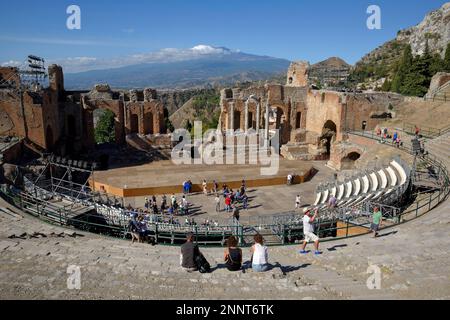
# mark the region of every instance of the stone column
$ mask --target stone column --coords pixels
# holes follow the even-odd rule
[[[249,102],[248,99],[245,103],[245,114],[244,123],[245,121],[244,126],[244,130],[247,134],[248,130],[249,110]]]
[[[229,119],[230,123],[229,124],[229,128],[227,129],[235,131],[234,130],[234,102],[232,102],[228,105],[230,106],[229,111]]]
[[[269,139],[269,103],[267,100],[266,104],[265,117],[265,141],[267,142]]]
[[[260,125],[260,103],[258,102],[256,106],[257,110],[256,108],[256,132],[259,133]]]

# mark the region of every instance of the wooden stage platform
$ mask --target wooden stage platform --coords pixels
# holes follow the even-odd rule
[[[307,181],[314,173],[313,162],[301,161],[293,161],[280,158],[278,174],[271,176],[261,176],[261,165],[176,165],[171,161],[160,161],[138,166],[112,169],[105,171],[96,171],[91,178],[91,186],[97,191],[104,191],[110,194],[123,197],[135,197],[178,193],[182,193],[182,183],[189,178],[193,184],[193,192],[201,192],[203,179],[207,181],[209,191],[215,179],[219,184],[220,189],[224,183],[234,189],[239,188],[244,178],[248,187],[257,187],[286,184],[288,174],[295,174],[296,178],[294,183],[298,184]]]

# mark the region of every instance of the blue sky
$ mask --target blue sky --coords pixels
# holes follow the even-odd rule
[[[69,58],[116,59],[135,54],[143,54],[167,48],[189,48],[202,44],[238,49],[244,52],[296,60],[308,60],[313,63],[332,56],[338,56],[353,64],[361,57],[386,41],[394,38],[398,30],[415,25],[421,21],[427,13],[442,6],[446,0],[344,0],[340,1],[324,0],[309,1],[301,0],[151,0],[70,0],[42,0],[38,1],[18,0],[10,1],[2,0],[2,9],[0,13],[0,63],[12,60],[21,61],[30,53],[42,56],[49,60],[61,60]],[[73,3],[81,7],[82,30],[67,30],[66,25],[67,16],[66,8]],[[367,7],[373,4],[380,6],[382,15],[382,30],[370,30],[366,27]]]

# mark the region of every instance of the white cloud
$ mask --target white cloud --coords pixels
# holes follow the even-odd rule
[[[190,49],[192,52],[197,53],[202,55],[213,54],[221,54],[225,53],[225,52],[224,48],[217,48],[207,45],[198,45]]]
[[[17,67],[23,64],[22,63],[22,62],[14,60],[9,60],[9,61],[1,63],[1,66],[4,67]]]

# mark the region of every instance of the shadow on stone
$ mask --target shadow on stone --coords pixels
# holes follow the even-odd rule
[[[349,245],[345,244],[341,244],[343,245],[336,245],[332,247],[327,249],[329,251],[338,251],[335,249],[347,247]]]

